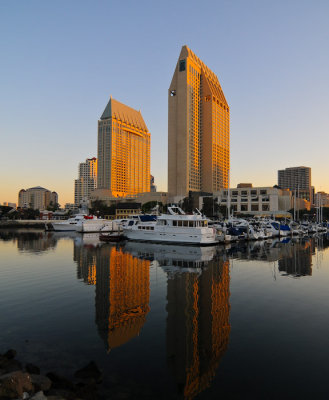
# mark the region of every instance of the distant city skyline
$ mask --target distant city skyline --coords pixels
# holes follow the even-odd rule
[[[262,0],[204,2],[201,8],[193,1],[154,3],[91,3],[83,1],[59,2],[54,3],[32,0],[28,2],[0,2],[1,87],[0,106],[2,111],[0,122],[1,145],[0,170],[0,202],[18,202],[19,189],[37,186],[50,187],[59,194],[60,205],[74,202],[74,191],[72,183],[76,177],[77,166],[82,160],[97,156],[97,121],[110,95],[142,112],[146,125],[152,134],[151,149],[151,172],[159,191],[167,190],[168,111],[167,94],[176,61],[182,46],[186,44],[217,74],[230,107],[231,137],[231,156],[230,187],[242,182],[251,182],[255,186],[272,186],[276,184],[278,170],[304,165],[312,168],[312,183],[316,191],[329,192],[328,168],[326,164],[329,141],[329,79],[328,26],[329,3],[323,0],[311,2],[304,0],[279,1],[265,4]],[[125,29],[121,29],[122,21],[117,15],[125,15]]]

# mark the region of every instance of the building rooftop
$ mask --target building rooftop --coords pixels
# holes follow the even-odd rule
[[[203,63],[203,62],[188,46],[184,45],[182,48],[180,55],[180,58],[186,57],[190,57],[204,72],[206,76],[208,79],[208,83],[212,92],[212,94],[216,96],[218,98],[228,107],[228,105],[217,76],[210,68]]]
[[[28,190],[49,190],[40,186],[36,186],[36,187],[29,188]]]
[[[298,166],[296,167],[288,167],[283,170],[279,170],[282,171],[288,170],[299,169],[303,169],[301,168],[306,169],[311,169],[310,167],[302,166]]]
[[[141,114],[141,112],[134,109],[112,98],[112,95],[100,119],[102,120],[112,118],[116,119],[143,131],[148,132],[148,129]]]

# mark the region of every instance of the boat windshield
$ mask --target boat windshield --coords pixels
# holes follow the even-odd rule
[[[196,220],[198,221],[192,220],[173,220],[173,226],[182,227],[188,227],[192,228],[199,227],[206,227],[207,225],[207,221],[205,220]]]

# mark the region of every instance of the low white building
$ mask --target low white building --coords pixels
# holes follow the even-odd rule
[[[237,187],[239,188],[223,189],[218,192],[214,193],[214,198],[217,198],[218,204],[221,206],[226,206],[230,205],[231,210],[235,212],[240,213],[259,215],[272,215],[279,214],[289,211],[293,206],[291,193],[289,190],[272,187]]]

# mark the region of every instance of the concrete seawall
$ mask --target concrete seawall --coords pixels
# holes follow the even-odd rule
[[[47,220],[9,220],[7,221],[0,221],[0,229],[10,229],[27,228],[40,229],[44,230],[53,222],[57,222],[59,221]]]

